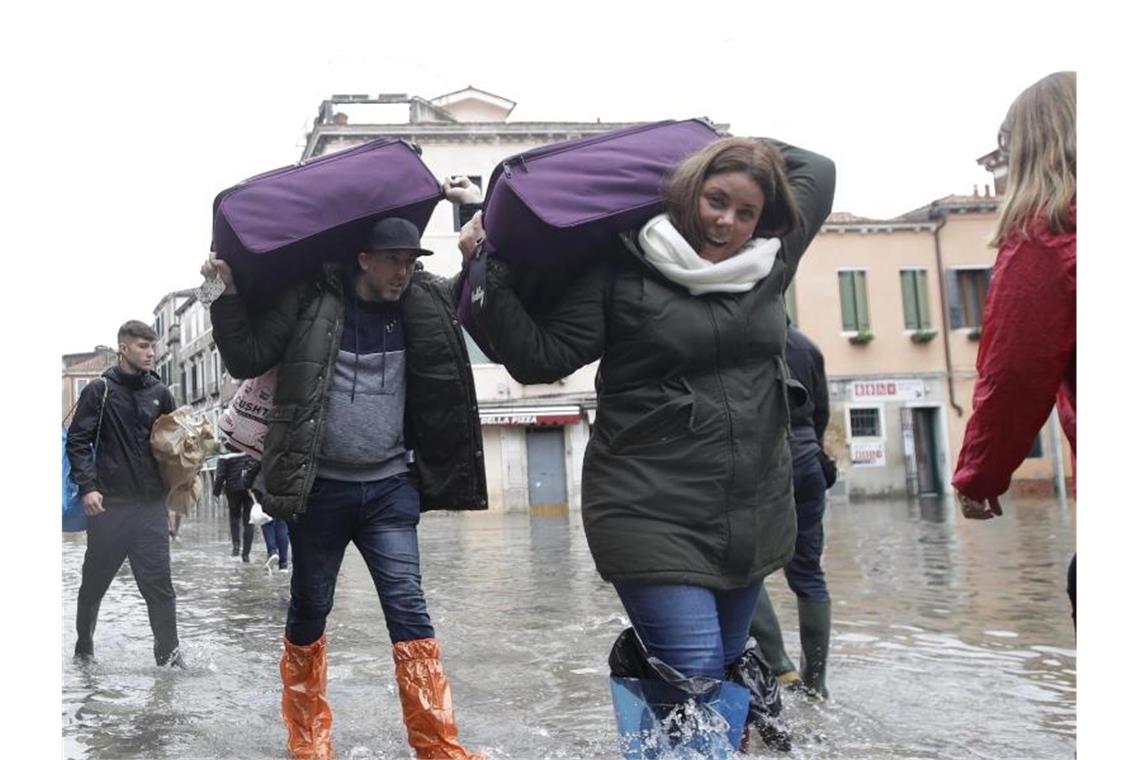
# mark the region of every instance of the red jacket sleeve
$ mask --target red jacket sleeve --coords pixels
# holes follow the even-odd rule
[[[955,489],[974,499],[995,497],[1007,491],[1013,471],[1021,464],[1048,416],[1076,351],[1076,277],[1075,232],[1065,236],[1023,240],[1002,247],[996,261],[984,311],[982,339],[977,360],[978,377],[973,396],[973,412],[969,420],[952,482]]]

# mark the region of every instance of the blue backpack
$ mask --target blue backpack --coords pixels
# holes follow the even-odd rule
[[[86,517],[81,500],[78,493],[78,486],[71,477],[71,467],[66,448],[68,435],[67,427],[62,425],[62,442],[63,446],[62,467],[62,532],[80,532],[86,529]],[[104,378],[104,387],[96,431],[92,449],[93,457],[97,451],[98,442],[101,429],[101,425],[109,387],[108,381]]]

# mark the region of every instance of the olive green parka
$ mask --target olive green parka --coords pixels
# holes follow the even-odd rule
[[[606,257],[569,285],[562,299],[537,321],[528,314],[513,290],[513,274],[499,259],[489,259],[484,304],[476,316],[495,353],[515,378],[524,383],[551,382],[600,357],[596,385],[599,407],[582,466],[583,520],[588,543],[602,578],[613,582],[676,583],[723,589],[743,587],[784,565],[793,556],[796,528],[789,445],[789,387],[793,385],[784,357],[786,325],[784,294],[802,254],[829,213],[834,189],[834,165],[828,158],[776,142],[785,157],[790,185],[800,213],[799,228],[784,238],[772,271],[747,292],[693,295],[646,264],[636,242],[636,231],[623,235],[622,254]]]
[[[274,305],[254,315],[239,295],[222,296],[210,306],[214,340],[229,372],[236,378],[256,377],[277,366],[274,406],[269,414],[262,466],[266,489],[263,508],[274,517],[289,517],[303,512],[316,474],[316,459],[344,321],[345,295],[352,282],[340,266],[326,263],[318,276],[286,290]],[[457,281],[424,272],[418,267],[400,301],[406,341],[406,370],[405,439],[415,458],[409,467],[421,493],[421,509],[479,510],[488,508],[481,430],[474,385],[464,339],[455,312]]]

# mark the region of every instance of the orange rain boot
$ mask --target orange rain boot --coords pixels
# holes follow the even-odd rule
[[[458,732],[452,707],[450,688],[439,659],[439,645],[433,637],[408,641],[398,642],[393,645],[396,679],[409,743],[415,752],[418,760],[486,760],[484,755],[467,751],[458,741]]]
[[[285,638],[280,667],[283,688],[282,699],[282,716],[288,733],[288,749],[296,760],[330,760],[333,756],[331,737],[332,712],[326,697],[327,680],[326,638],[323,634],[317,641],[305,646],[295,645]]]

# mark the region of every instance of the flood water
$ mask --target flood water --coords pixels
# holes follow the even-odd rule
[[[806,758],[1069,758],[1075,753],[1076,658],[1064,578],[1075,540],[1075,506],[1064,509],[1051,502],[1010,502],[1003,518],[967,523],[947,501],[834,502],[827,507],[825,565],[834,606],[828,702],[819,706],[785,694],[785,715],[796,737],[793,753],[781,755],[754,741],[751,756]],[[613,590],[596,576],[577,513],[566,516],[428,513],[420,526],[425,591],[450,678],[462,741],[492,758],[616,758],[606,655],[627,620]],[[60,644],[64,756],[70,758],[285,758],[278,669],[290,577],[231,559],[226,518],[201,517],[185,521],[172,553],[180,638],[190,669],[172,672],[154,667],[145,607],[125,566],[102,603],[94,663],[79,665],[71,661],[75,604],[84,549],[84,534],[63,537],[63,639]],[[349,547],[328,626],[329,693],[338,758],[410,758],[393,680],[388,636],[370,578],[355,548]],[[767,582],[793,660],[799,652],[794,600],[779,572]],[[253,558],[266,559],[259,534]]]

